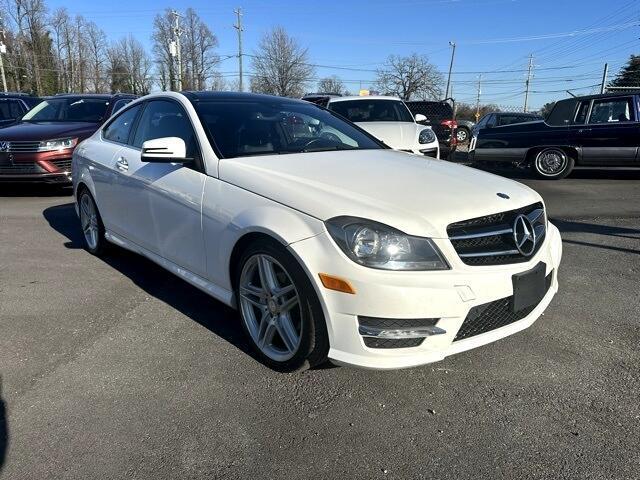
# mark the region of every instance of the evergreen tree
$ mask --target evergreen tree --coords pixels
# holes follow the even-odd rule
[[[627,63],[620,71],[616,77],[609,85],[615,87],[640,87],[640,55],[631,55]]]

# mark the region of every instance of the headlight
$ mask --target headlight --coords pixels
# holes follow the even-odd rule
[[[42,152],[49,151],[61,150],[65,149],[72,148],[77,144],[78,138],[66,138],[64,139],[47,140],[39,143],[38,151]]]
[[[388,226],[368,220],[354,217],[336,217],[326,222],[327,228],[331,236],[345,254],[355,262],[368,267],[387,270],[411,270],[415,271],[436,270],[447,270],[449,266],[433,241],[428,238],[410,236]]]
[[[419,135],[419,143],[422,144],[427,144],[436,141],[436,136],[433,131],[429,128],[422,130]]]

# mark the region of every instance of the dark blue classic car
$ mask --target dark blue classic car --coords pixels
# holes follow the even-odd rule
[[[640,92],[624,92],[577,97],[558,101],[545,120],[481,129],[476,132],[470,146],[470,160],[476,163],[489,162],[508,162],[532,168],[539,177],[547,179],[560,179],[568,175],[575,166],[588,167],[640,167],[640,114],[639,110]]]

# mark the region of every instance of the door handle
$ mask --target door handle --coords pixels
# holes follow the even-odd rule
[[[117,161],[116,162],[116,168],[121,171],[127,171],[129,167],[127,160],[123,157],[119,157]]]

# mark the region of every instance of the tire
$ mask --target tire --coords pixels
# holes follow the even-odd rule
[[[470,132],[468,128],[464,127],[458,127],[456,133],[456,139],[458,143],[462,144],[468,142],[470,138]]]
[[[556,180],[564,178],[571,173],[575,163],[574,159],[564,150],[558,147],[549,147],[543,149],[534,156],[531,166],[533,171],[539,178],[552,180]]]
[[[86,249],[92,254],[98,256],[103,254],[106,248],[105,231],[97,206],[92,196],[87,188],[83,188],[79,193],[77,202],[80,215],[80,222]]]
[[[324,316],[316,293],[306,274],[295,258],[282,246],[276,241],[260,240],[249,245],[241,255],[234,279],[235,292],[240,313],[242,327],[255,353],[264,364],[278,371],[298,371],[319,365],[326,361],[329,348],[328,336]]]

